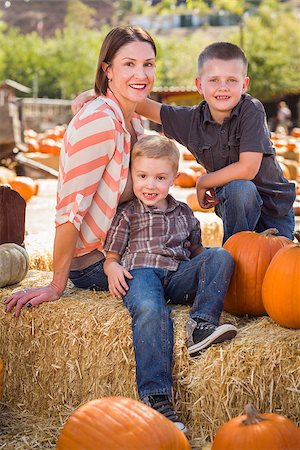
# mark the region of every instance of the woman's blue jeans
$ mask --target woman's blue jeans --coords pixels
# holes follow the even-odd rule
[[[70,271],[69,276],[70,279],[76,287],[87,289],[91,289],[103,291],[108,291],[108,285],[107,278],[104,272],[103,268],[104,260],[102,260],[97,262],[82,270],[76,271]]]
[[[164,269],[146,268],[134,269],[130,271],[133,276],[133,280],[128,280],[129,289],[124,298],[124,302],[129,311],[132,318],[132,328],[136,365],[136,375],[138,390],[140,398],[147,396],[160,394],[171,395],[172,385],[173,327],[167,302],[175,304],[188,304],[192,302],[190,318],[200,318],[213,324],[218,325],[223,306],[224,298],[228,288],[234,265],[232,258],[228,252],[221,248],[210,248],[205,250],[199,255],[188,261],[181,262],[176,272]]]
[[[263,202],[254,183],[250,181],[242,180],[237,180],[229,183],[222,187],[216,189],[216,195],[219,200],[219,204],[215,208],[216,213],[223,221],[224,234],[223,243],[232,235],[241,231],[252,231],[261,232],[269,228],[275,228],[279,231],[278,235],[281,235],[293,240],[294,222],[293,207],[287,215],[279,217],[269,216],[261,210]]]

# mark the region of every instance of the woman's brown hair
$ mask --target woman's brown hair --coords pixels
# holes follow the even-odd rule
[[[99,56],[94,89],[97,95],[106,95],[108,86],[108,80],[102,65],[104,63],[110,65],[119,49],[129,43],[137,41],[149,43],[152,47],[156,56],[156,46],[151,36],[145,30],[138,26],[119,26],[112,29],[106,36],[101,47]]]

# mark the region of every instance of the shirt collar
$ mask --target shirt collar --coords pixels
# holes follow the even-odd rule
[[[102,95],[100,97],[113,111],[115,114],[117,119],[121,124],[125,131],[126,129],[125,122],[123,114],[118,101],[111,90],[107,88],[107,91],[106,96]],[[140,122],[140,117],[138,114],[134,113],[132,117],[132,119],[139,119]],[[135,130],[139,132],[138,134],[141,134],[140,129],[136,129],[135,122],[137,122],[133,120],[132,123]]]
[[[143,212],[141,213],[148,212],[156,212],[163,213],[160,209],[155,206],[149,206],[145,205],[142,201],[136,198],[134,200],[135,208],[136,208],[138,212]],[[175,208],[179,206],[179,202],[171,195],[169,193],[167,197],[168,204],[167,208],[165,212],[169,212],[174,210]]]

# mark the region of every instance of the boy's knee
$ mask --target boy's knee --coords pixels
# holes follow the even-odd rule
[[[221,247],[213,247],[207,250],[211,255],[214,260],[218,260],[218,265],[225,267],[224,266],[231,268],[233,270],[234,265],[234,261],[230,253],[225,249]]]
[[[255,185],[252,181],[242,180],[236,180],[229,183],[225,186],[225,195],[226,199],[235,204],[251,204],[253,201],[256,202],[259,200],[259,195],[257,189]]]

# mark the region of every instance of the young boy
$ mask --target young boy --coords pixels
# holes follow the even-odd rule
[[[164,136],[144,136],[134,145],[131,156],[131,171],[135,198],[119,207],[107,236],[105,247],[107,253],[104,268],[108,281],[109,290],[113,296],[122,297],[132,319],[132,328],[136,365],[136,376],[139,396],[145,403],[163,414],[181,430],[186,431],[185,425],[180,421],[171,404],[172,379],[173,327],[167,303],[180,304],[188,304],[192,302],[190,317],[186,324],[188,340],[188,351],[192,357],[212,344],[233,338],[237,332],[236,328],[231,324],[219,325],[219,320],[223,307],[223,301],[227,291],[233,269],[233,261],[229,253],[222,248],[204,249],[201,243],[200,225],[192,211],[185,203],[176,200],[168,193],[178,171],[179,152],[175,144]]]
[[[225,42],[219,42],[209,45],[198,57],[198,76],[195,81],[199,93],[205,98],[197,107],[179,107],[161,104],[148,99],[139,105],[137,112],[162,125],[165,135],[174,139],[188,148],[199,163],[206,168],[207,174],[200,177],[197,184],[197,192],[200,205],[204,208],[215,206],[216,213],[222,218],[224,229],[224,242],[233,234],[243,230],[262,231],[268,228],[277,228],[280,234],[293,240],[294,221],[293,204],[295,197],[295,186],[284,178],[282,171],[275,157],[275,152],[271,142],[264,109],[261,102],[245,93],[249,82],[247,75],[247,60],[243,51],[236,45]]]

